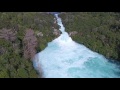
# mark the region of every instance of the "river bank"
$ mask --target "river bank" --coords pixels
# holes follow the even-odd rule
[[[120,31],[119,24],[120,26],[119,18],[120,14],[119,13],[109,12],[66,12],[68,13],[64,13],[60,14],[61,19],[62,18],[64,26],[66,27],[66,31],[71,34],[74,33],[71,36],[73,40],[86,46],[92,50],[99,53],[103,55],[107,58],[108,58],[120,61]]]
[[[34,61],[33,59],[33,64],[35,68],[39,73],[40,77],[42,73],[42,78],[116,78],[120,77],[119,74],[120,70],[118,65],[114,62],[109,62],[111,61],[107,59],[102,55],[92,51],[88,48],[85,46],[81,44],[77,43],[74,41],[72,39],[66,31],[61,19],[58,15],[59,14],[55,14],[56,20],[57,18],[57,24],[61,27],[58,29],[62,32],[60,36],[57,38],[48,43],[48,46],[43,50],[37,54],[36,55]]]
[[[0,78],[37,78],[38,76],[37,72],[34,69],[32,63],[32,57],[33,57],[35,53],[42,51],[47,45],[47,43],[51,41],[57,37],[56,33],[58,32],[52,28],[55,27],[59,27],[54,24],[54,16],[50,14],[47,14],[43,12],[0,12],[0,64],[1,62],[0,69]]]

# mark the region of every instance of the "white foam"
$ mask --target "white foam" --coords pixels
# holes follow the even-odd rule
[[[41,52],[36,55],[36,58],[33,63],[34,63],[34,67],[40,72],[41,68],[43,72],[43,76],[46,78],[82,78],[87,78],[85,77],[91,78],[100,77],[98,78],[105,77],[120,77],[117,73],[120,73],[120,71],[115,64],[109,62],[101,55],[90,50],[83,45],[75,42],[69,36],[67,32],[65,32],[65,29],[62,23],[60,18],[59,18],[57,14],[54,16],[56,16],[58,24],[61,26],[60,30],[62,33],[60,36],[51,42],[49,42],[47,47]]]

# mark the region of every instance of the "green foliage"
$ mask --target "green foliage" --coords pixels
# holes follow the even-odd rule
[[[21,68],[17,70],[18,72],[18,76],[21,77],[28,78],[28,75],[26,70],[22,68]]]
[[[65,24],[66,30],[67,32],[76,31],[79,33],[74,36],[72,36],[73,40],[78,41],[76,42],[81,43],[83,44],[92,50],[102,54],[109,58],[120,60],[119,56],[120,51],[117,50],[118,45],[120,45],[120,13],[108,12],[67,12],[69,13],[64,13],[60,15],[62,19],[64,26]]]
[[[38,43],[37,52],[39,52],[45,48],[48,42],[52,41],[55,37],[52,33],[52,26],[54,26],[54,16],[49,14],[37,12],[0,12],[0,31],[4,28],[14,30],[12,31],[16,32],[17,40],[13,42],[9,41],[7,41],[4,39],[0,38],[0,52],[2,51],[1,48],[4,48],[5,51],[2,53],[0,53],[0,78],[8,78],[6,77],[15,78],[36,78],[39,76],[33,67],[32,62],[30,59],[25,59],[23,55],[24,48],[23,43],[23,39],[25,35],[26,30],[29,29],[33,29],[38,40]],[[41,32],[43,33],[43,37],[37,37],[37,33],[38,33]]]
[[[0,78],[9,78],[8,71],[7,69],[2,69],[4,70],[0,71]]]
[[[26,31],[25,30],[29,29],[33,29],[37,38],[38,42],[37,52],[41,51],[47,46],[48,42],[52,41],[55,37],[53,34],[52,26],[59,28],[54,24],[54,17],[53,15],[39,12],[0,12],[0,31],[4,28],[13,30],[16,34],[17,38],[18,39],[13,42],[4,40],[0,38],[0,78],[35,78],[39,77],[37,73],[34,69],[32,63],[30,59],[25,59],[23,56],[24,47],[23,40]],[[64,13],[60,15],[62,18],[63,23],[65,26],[67,32],[75,31],[79,32],[74,36],[72,36],[72,39],[82,44],[83,44],[92,50],[100,53],[106,56],[106,57],[120,60],[120,20],[120,13],[108,12],[67,12],[69,13]],[[44,33],[42,37],[38,37],[36,34],[40,32]],[[2,47],[3,50],[1,50]]]

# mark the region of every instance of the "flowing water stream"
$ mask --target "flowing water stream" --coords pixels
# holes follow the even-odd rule
[[[65,28],[63,25],[60,17],[58,17],[58,14],[55,14],[55,16],[57,20],[57,22],[60,27],[60,29],[59,29],[62,33],[59,37],[55,39],[51,42],[49,42],[47,47],[42,51],[35,56],[35,60],[33,60],[33,64],[35,68],[38,72],[40,72],[42,71],[44,79],[45,78],[119,78],[120,76],[120,69],[119,65],[116,64],[107,59],[102,55],[92,51],[88,48],[81,44],[77,43],[74,41],[72,39],[65,30]]]

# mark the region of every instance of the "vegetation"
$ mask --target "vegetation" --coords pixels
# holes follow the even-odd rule
[[[41,51],[42,50],[46,47],[48,42],[52,41],[55,37],[56,36],[52,34],[53,30],[52,28],[54,25],[54,16],[50,14],[48,14],[41,12],[0,12],[0,78],[34,78],[39,77],[37,73],[34,69],[32,63],[32,59],[36,53]],[[41,37],[37,35],[39,32],[42,32],[43,36],[41,36]]]
[[[83,44],[92,50],[104,55],[108,58],[114,59],[116,60],[120,60],[120,13],[114,12],[67,12],[69,13],[64,13],[60,14],[62,20],[67,32],[77,31],[78,33],[75,35],[71,36],[73,40],[77,41],[79,43]]]
[[[32,63],[32,62],[34,55],[42,50],[46,47],[48,42],[52,41],[56,37],[53,32],[54,32],[54,28],[59,28],[57,27],[59,26],[54,23],[54,16],[48,13],[40,12],[0,12],[0,78],[34,78],[39,77],[37,73],[34,69]],[[73,32],[70,34],[74,34],[76,35],[71,35],[72,39],[79,43],[83,44],[92,50],[102,54],[109,58],[120,60],[120,13],[116,12],[70,12],[66,13],[64,12],[60,14],[60,15],[67,32]]]

